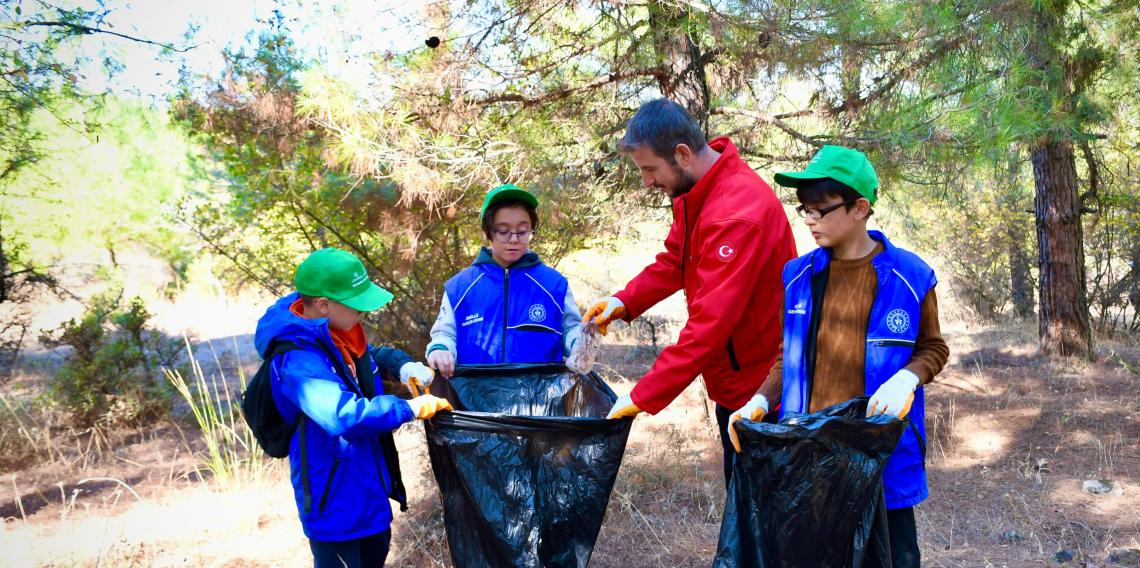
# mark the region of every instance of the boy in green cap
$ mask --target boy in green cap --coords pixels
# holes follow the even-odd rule
[[[924,384],[929,384],[946,363],[950,351],[940,333],[933,270],[914,253],[895,247],[881,232],[866,229],[877,195],[878,177],[863,152],[838,146],[825,146],[816,153],[804,171],[775,174],[777,184],[796,189],[800,214],[820,248],[789,262],[783,270],[784,296],[782,354],[756,395],[749,403],[732,415],[731,420],[762,420],[772,402],[779,402],[781,419],[786,412],[814,412],[859,396],[870,395],[867,415],[888,413],[911,421],[888,461],[883,476],[893,567],[919,567],[920,557],[913,508],[928,496],[925,468]]]
[[[563,362],[565,357],[575,371],[584,372],[589,369],[576,367],[578,345],[581,338],[580,315],[566,278],[556,270],[543,264],[536,253],[528,249],[539,225],[537,197],[513,184],[504,184],[487,192],[480,214],[483,233],[489,245],[481,248],[473,264],[450,279],[445,285],[439,313],[430,333],[431,339],[426,352],[427,363],[447,379],[452,375],[456,364],[487,364]]]
[[[433,372],[401,350],[368,346],[360,321],[362,314],[377,310],[392,299],[392,294],[371,282],[362,263],[350,253],[331,247],[311,253],[295,271],[296,292],[279,299],[258,322],[254,341],[260,355],[270,361],[272,397],[286,424],[296,424],[289,450],[291,477],[302,526],[310,542],[315,568],[383,566],[388,552],[392,511],[388,499],[397,500],[406,511],[406,498],[391,432],[408,421],[431,418],[436,412],[452,409],[447,401],[427,394],[407,401],[381,393],[379,372],[382,368],[408,385],[430,383]]]

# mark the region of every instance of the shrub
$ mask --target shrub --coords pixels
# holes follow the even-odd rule
[[[148,425],[168,415],[173,397],[172,387],[163,377],[161,368],[174,366],[180,359],[181,341],[147,328],[151,316],[141,299],[136,297],[123,305],[120,293],[97,296],[81,318],[68,321],[52,332],[44,333],[39,340],[46,346],[53,349],[64,347],[71,349],[47,393],[52,401],[63,408],[78,427],[131,427]]]

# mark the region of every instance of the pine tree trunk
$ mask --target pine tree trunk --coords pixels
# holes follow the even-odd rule
[[[1039,333],[1042,353],[1052,355],[1092,358],[1092,342],[1085,277],[1083,242],[1073,144],[1067,141],[1050,141],[1039,143],[1032,151],[1036,198],[1035,202],[1040,285]]]

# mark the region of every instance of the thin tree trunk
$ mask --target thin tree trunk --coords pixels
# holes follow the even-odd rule
[[[1049,355],[1092,357],[1092,339],[1088,311],[1082,231],[1073,145],[1068,141],[1048,141],[1037,145],[1032,151],[1036,198],[1036,227],[1039,256],[1040,289],[1039,332],[1042,352]]]
[[[1019,176],[1021,167],[1019,150],[1016,146],[1011,149],[1008,162],[1008,180],[1009,186],[1002,200],[1003,208],[1011,214],[1005,224],[1005,232],[1007,253],[1010,270],[1010,295],[1015,314],[1020,318],[1027,318],[1034,314],[1034,295],[1029,253],[1026,244],[1026,229],[1023,216],[1017,213],[1023,209],[1023,197]]]

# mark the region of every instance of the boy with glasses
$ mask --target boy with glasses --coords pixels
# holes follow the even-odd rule
[[[566,278],[556,270],[543,264],[529,246],[538,225],[537,197],[511,183],[492,188],[486,195],[480,216],[483,232],[490,246],[481,248],[473,264],[453,277],[446,283],[439,313],[430,333],[431,339],[426,354],[428,365],[439,371],[444,378],[450,378],[456,364],[487,364],[563,362],[564,358],[572,355],[580,339],[580,315]]]
[[[732,415],[731,421],[742,419],[760,420],[768,411],[770,402],[779,402],[781,418],[786,412],[815,412],[856,397],[870,394],[867,415],[888,413],[911,421],[887,464],[883,478],[893,567],[919,567],[920,559],[913,507],[928,496],[925,467],[924,385],[930,383],[947,362],[949,350],[940,333],[934,271],[914,253],[895,247],[881,232],[866,229],[878,187],[878,177],[866,156],[857,150],[826,145],[816,153],[804,171],[775,174],[777,184],[795,189],[801,205],[797,209],[820,248],[789,262],[783,270],[784,294],[782,355],[752,401]]]

